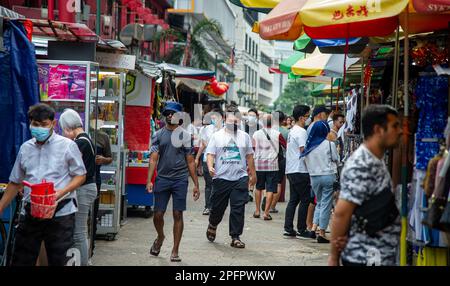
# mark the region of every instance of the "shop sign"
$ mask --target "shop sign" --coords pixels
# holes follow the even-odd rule
[[[108,68],[121,69],[134,70],[135,68],[136,56],[132,55],[115,54],[98,52],[96,54],[96,62],[98,62],[101,67]]]
[[[150,107],[151,103],[151,95],[152,87],[151,85],[152,79],[146,76],[141,73],[128,73],[127,76],[126,99],[126,106],[135,106]]]

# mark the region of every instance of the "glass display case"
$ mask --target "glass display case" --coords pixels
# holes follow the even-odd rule
[[[98,63],[83,61],[40,60],[36,60],[38,65],[40,100],[52,106],[56,112],[56,118],[57,122],[64,109],[71,108],[77,111],[80,115],[83,121],[84,130],[89,130],[91,126],[90,118],[95,118],[95,109],[93,103],[95,103],[97,96],[97,90],[99,66]],[[62,135],[59,129],[59,124],[56,124],[55,133]]]
[[[101,178],[100,203],[98,216],[97,235],[105,236],[109,240],[113,240],[119,231],[122,212],[122,200],[125,176],[124,143],[124,124],[125,86],[126,74],[122,72],[106,71],[99,71],[98,97],[96,100],[97,112],[95,129],[108,135],[110,141],[113,163],[101,167]]]

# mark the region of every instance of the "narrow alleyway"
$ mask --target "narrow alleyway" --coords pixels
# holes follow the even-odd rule
[[[326,265],[328,255],[329,245],[319,244],[314,240],[287,239],[283,238],[284,215],[287,202],[279,203],[277,209],[281,212],[272,215],[273,221],[252,218],[252,214],[255,207],[253,201],[246,206],[246,215],[244,233],[241,238],[246,244],[246,249],[235,249],[230,246],[230,239],[228,235],[228,210],[223,221],[219,226],[216,240],[213,244],[207,241],[205,233],[209,217],[202,215],[204,204],[204,192],[199,201],[194,202],[190,193],[188,203],[188,209],[185,213],[185,226],[180,251],[181,263],[171,263],[169,257],[173,241],[172,234],[172,223],[171,210],[167,211],[165,229],[166,238],[159,257],[154,257],[149,254],[150,247],[157,235],[152,220],[139,217],[129,217],[126,224],[122,227],[116,241],[108,241],[98,240],[96,251],[93,261],[94,266],[157,266],[168,265],[191,266],[235,266],[240,265],[249,266],[264,265],[297,266],[312,265],[310,266]],[[203,191],[204,180],[200,177],[200,186]],[[286,198],[290,197],[287,190]]]

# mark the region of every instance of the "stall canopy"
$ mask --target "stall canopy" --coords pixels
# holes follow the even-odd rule
[[[308,0],[283,0],[259,23],[255,24],[254,31],[260,34],[261,38],[268,40],[296,40],[301,34],[303,30],[301,18],[299,12]]]
[[[178,78],[186,78],[198,80],[207,80],[211,79],[215,76],[215,72],[213,71],[204,70],[188,67],[171,64],[165,63],[163,63],[156,66],[163,71],[170,72],[174,73],[175,77]]]
[[[339,77],[343,77],[344,71],[354,64],[360,59],[356,58],[349,58],[348,56],[341,54],[323,54],[316,50],[312,55],[304,59],[300,60],[291,66],[292,73],[296,75],[309,76],[316,76]]]
[[[255,11],[263,13],[268,13],[282,0],[228,0],[233,4],[246,9]]]
[[[8,9],[2,6],[0,6],[0,16],[2,17],[6,17],[12,19],[22,19],[26,17],[14,11]]]
[[[311,53],[318,47],[321,53],[343,54],[345,53],[352,54],[358,54],[362,52],[366,47],[369,42],[369,38],[351,38],[347,41],[346,39],[311,39],[308,35],[304,34],[294,42],[294,50],[300,51],[302,52]]]
[[[450,20],[449,5],[449,1],[429,0],[380,0],[376,1],[358,0],[308,0],[301,10],[301,15],[304,25],[304,31],[312,38],[334,38],[386,36],[394,32],[400,22],[403,28],[407,27],[404,15],[407,7],[408,14],[408,27],[409,33],[419,33],[444,29],[448,28],[448,23]],[[430,5],[434,2],[440,2],[442,6]]]
[[[55,38],[62,41],[74,41],[93,42],[97,42],[99,38],[96,33],[89,29],[89,27],[83,24],[77,23],[69,23],[54,21],[35,19],[31,19],[33,26],[33,35],[44,37],[48,37]]]

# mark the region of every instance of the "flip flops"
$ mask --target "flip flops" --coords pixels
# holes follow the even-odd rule
[[[257,215],[255,211],[253,214],[253,218],[260,218],[260,214]]]
[[[171,256],[170,259],[171,262],[180,262],[183,260],[177,255],[175,256]]]
[[[264,215],[264,220],[267,221],[272,220],[272,217],[269,215],[265,216]]]
[[[154,256],[158,256],[160,252],[162,246],[162,242],[158,250],[157,245],[158,239],[155,239],[155,240],[150,250],[150,254]]]

